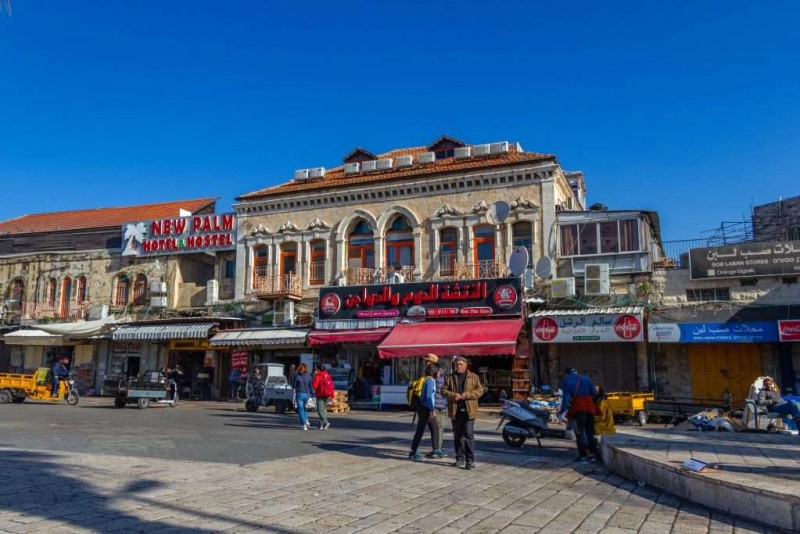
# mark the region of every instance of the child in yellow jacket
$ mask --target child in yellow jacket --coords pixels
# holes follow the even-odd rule
[[[601,387],[595,400],[597,409],[595,417],[594,430],[596,436],[612,434],[616,434],[613,412],[610,404],[606,397],[605,393]]]

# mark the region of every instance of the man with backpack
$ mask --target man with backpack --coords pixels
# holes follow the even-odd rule
[[[431,430],[431,440],[432,450],[436,449],[438,444],[439,430],[435,412],[435,397],[436,385],[435,378],[441,369],[437,363],[431,363],[426,369],[426,375],[416,380],[412,385],[410,392],[409,404],[415,409],[415,415],[417,419],[417,426],[409,454],[409,458],[415,460],[421,460],[424,456],[417,451],[427,425]]]
[[[320,419],[319,430],[325,431],[330,427],[330,423],[328,422],[326,409],[328,404],[335,394],[334,384],[330,374],[324,366],[318,365],[317,370],[312,383],[312,389],[315,391],[317,412]]]

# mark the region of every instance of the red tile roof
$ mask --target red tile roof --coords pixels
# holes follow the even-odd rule
[[[327,170],[324,178],[298,182],[293,181],[247,193],[236,198],[237,201],[245,201],[291,193],[337,188],[392,180],[402,178],[427,176],[467,170],[491,168],[521,163],[556,159],[554,155],[518,151],[516,143],[509,143],[509,152],[505,154],[498,154],[486,157],[476,157],[465,159],[446,158],[437,160],[431,164],[419,164],[416,160],[418,155],[428,151],[428,147],[414,147],[397,149],[378,155],[375,159],[392,158],[408,155],[414,156],[414,163],[412,167],[365,173],[344,174],[344,165]]]
[[[202,198],[136,206],[109,208],[98,208],[81,210],[24,215],[10,220],[0,222],[0,235],[19,234],[105,228],[119,226],[127,222],[140,221],[178,216],[180,209],[195,213],[214,205],[216,198]]]

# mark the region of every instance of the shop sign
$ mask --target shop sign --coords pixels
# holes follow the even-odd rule
[[[689,249],[690,273],[691,279],[707,279],[795,275],[800,274],[800,241],[783,241],[777,242],[752,243],[710,248]]]
[[[247,351],[237,351],[231,353],[231,367],[241,369],[247,368],[248,364],[248,357],[249,355]]]
[[[784,320],[778,321],[779,339],[784,342],[791,341],[800,341],[800,320]]]
[[[635,314],[610,315],[605,314],[592,314],[576,316],[545,316],[532,319],[533,342],[543,343],[608,342],[638,342],[643,340],[642,316]]]
[[[149,256],[169,254],[192,253],[234,249],[236,241],[236,224],[235,213],[224,213],[160,219],[127,223],[122,226],[123,256]]]
[[[522,312],[521,295],[521,286],[519,278],[502,278],[426,283],[408,283],[361,286],[340,286],[326,287],[320,290],[319,310],[321,319],[366,319],[404,317],[433,318],[465,318],[507,316],[520,316]]]
[[[743,343],[752,342],[773,342],[778,340],[778,330],[775,322],[755,322],[751,323],[660,323],[648,325],[648,342],[672,343],[721,342]]]
[[[169,342],[169,350],[211,350],[210,342],[206,339],[192,339],[188,340],[175,340]]]

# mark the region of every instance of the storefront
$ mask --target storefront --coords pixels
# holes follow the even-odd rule
[[[791,387],[794,395],[800,394],[800,320],[782,320],[778,321],[778,330],[780,345],[779,349],[781,354],[781,373],[784,378],[784,387]]]
[[[763,375],[778,376],[777,355],[778,327],[776,322],[702,322],[684,323],[662,322],[663,318],[652,318],[648,328],[648,339],[655,364],[657,392],[666,396],[721,400],[729,395],[734,406],[741,406],[754,380]]]
[[[309,334],[309,343],[319,350],[320,361],[334,361],[341,366],[349,366],[361,397],[374,398],[374,385],[380,385],[380,403],[385,404],[406,404],[406,386],[423,371],[422,356],[428,353],[439,354],[446,372],[450,371],[447,355],[481,356],[480,361],[472,361],[473,371],[482,373],[485,382],[500,375],[494,371],[505,371],[506,394],[511,395],[513,359],[519,352],[520,331],[523,325],[520,280],[515,278],[501,278],[445,282],[411,283],[323,288],[320,293],[319,319],[316,329]],[[355,329],[353,323],[362,323]]]
[[[597,387],[601,386],[607,391],[637,391],[649,388],[649,377],[643,329],[643,310],[639,307],[609,307],[571,310],[541,310],[531,314],[531,330],[537,361],[537,369],[544,382],[558,388],[563,369],[571,367],[590,376]]]

